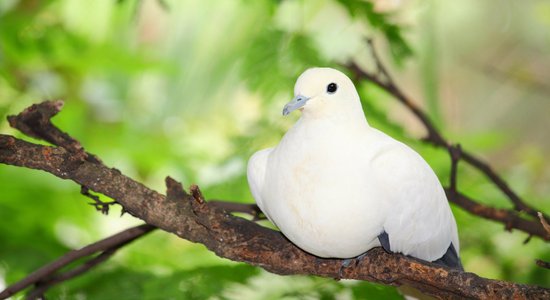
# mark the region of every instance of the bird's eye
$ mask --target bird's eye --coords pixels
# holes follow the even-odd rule
[[[328,83],[327,89],[327,93],[332,94],[336,92],[337,88],[337,84],[335,83],[330,83],[329,85]]]

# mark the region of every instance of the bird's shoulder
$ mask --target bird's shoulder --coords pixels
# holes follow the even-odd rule
[[[376,177],[389,184],[414,184],[421,182],[425,185],[432,185],[439,184],[434,172],[421,155],[408,146],[392,138],[381,132],[376,131],[371,138],[377,142],[370,142],[377,145],[371,153],[370,162],[371,168],[377,175]]]
[[[389,163],[393,162],[406,163],[415,163],[419,159],[423,161],[419,154],[408,146],[384,133],[376,129],[370,129],[368,135],[368,140],[369,146],[373,149],[372,154],[372,161],[382,163],[384,162]]]

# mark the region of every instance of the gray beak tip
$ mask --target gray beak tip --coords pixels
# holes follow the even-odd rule
[[[288,103],[285,106],[282,113],[284,117],[285,116],[289,114],[294,110],[302,108],[310,98],[300,95],[298,95]]]
[[[285,116],[286,116],[290,113],[287,107],[285,107],[282,112],[282,115]]]

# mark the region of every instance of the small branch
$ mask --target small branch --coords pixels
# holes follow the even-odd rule
[[[263,220],[267,218],[260,209],[256,204],[248,204],[231,202],[219,200],[208,200],[208,204],[219,208],[229,212],[238,213],[243,213],[251,215],[253,217],[253,221]]]
[[[432,123],[428,116],[415,104],[393,83],[393,80],[390,76],[389,83],[382,80],[375,75],[362,69],[356,63],[352,62],[346,66],[350,70],[355,73],[355,77],[359,80],[367,80],[377,85],[393,96],[410,110],[423,124],[428,133],[424,140],[437,146],[447,148],[448,146],[447,142],[445,141]]]
[[[117,202],[116,201],[104,202],[99,199],[99,197],[90,193],[88,188],[84,186],[81,186],[81,194],[90,198],[95,202],[89,204],[95,207],[98,212],[99,210],[102,214],[106,215],[109,213],[109,209],[111,205],[117,204]]]
[[[538,259],[537,258],[536,263],[538,266],[543,268],[550,269],[550,262],[543,261],[543,260]]]
[[[190,191],[192,196],[198,204],[203,204],[205,201],[204,197],[198,185],[193,184],[192,186],[191,184]]]
[[[386,84],[389,86],[394,86],[394,82],[392,77],[387,70],[383,64],[374,46],[374,42],[371,38],[367,38],[367,43],[368,47],[376,65],[377,70],[377,74],[384,76]]]
[[[461,147],[459,143],[455,146],[449,146],[449,153],[451,160],[450,184],[450,192],[456,195],[458,193],[457,188],[457,179],[458,163],[460,160],[462,153]]]
[[[60,99],[56,101],[47,101],[37,104],[32,105],[16,116],[7,116],[10,126],[33,138],[46,141],[50,143],[64,148],[71,152],[92,162],[101,162],[95,156],[85,152],[80,143],[58,128],[51,123],[51,118],[55,116],[62,109],[64,104]]]
[[[138,226],[128,229],[112,236],[84,247],[78,250],[74,250],[70,252],[49,264],[42,267],[20,281],[8,287],[0,293],[0,299],[5,299],[24,289],[45,279],[45,286],[49,286],[47,278],[59,270],[77,260],[91,255],[98,252],[105,251],[110,251],[114,253],[117,249],[150,232],[156,227],[146,224]],[[59,282],[81,274],[84,270],[77,272],[75,268],[72,273],[68,273],[63,277],[54,277],[53,281]],[[94,266],[101,261],[88,263],[88,269]],[[37,296],[41,294],[37,292]]]
[[[550,234],[550,226],[547,221],[544,217],[544,216],[541,212],[537,212],[537,215],[542,225],[548,234]]]
[[[468,152],[463,151],[462,156],[463,160],[479,170],[503,192],[514,205],[515,210],[521,212],[525,212],[530,215],[536,218],[537,216],[537,211],[526,204],[509,186],[489,165]],[[548,216],[544,215],[544,218],[548,219]]]
[[[97,265],[105,261],[111,257],[120,247],[116,247],[105,251],[81,265],[72,270],[68,271],[64,273],[47,278],[36,283],[35,288],[30,291],[26,296],[26,299],[31,300],[44,298],[44,293],[53,286],[78,276],[88,271]]]
[[[431,121],[427,114],[423,111],[408,97],[407,97],[395,83],[376,52],[372,40],[368,40],[368,46],[371,51],[371,55],[377,66],[377,72],[385,76],[385,80],[381,79],[380,76],[364,70],[353,61],[345,66],[354,73],[356,79],[370,81],[390,94],[412,112],[423,125],[427,132],[427,136],[423,140],[439,147],[449,149],[450,145],[448,141],[444,138]],[[500,190],[503,192],[514,205],[514,209],[520,212],[524,212],[537,219],[537,211],[525,203],[493,169],[488,164],[467,151],[463,150],[461,153],[461,159],[481,172]],[[549,220],[548,216],[543,214],[544,220]]]
[[[545,240],[550,240],[550,234],[547,233],[539,222],[522,218],[518,212],[513,210],[501,209],[484,205],[459,192],[453,193],[450,188],[445,189],[449,201],[456,204],[465,210],[480,217],[499,222],[504,224],[507,230],[516,229],[526,232],[530,235],[539,237]]]

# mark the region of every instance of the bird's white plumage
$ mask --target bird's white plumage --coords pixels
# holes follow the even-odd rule
[[[306,103],[295,102],[289,107],[303,109],[301,118],[284,136],[278,146],[257,152],[249,161],[247,173],[251,191],[258,205],[270,220],[294,243],[306,251],[322,257],[352,258],[380,245],[378,235],[384,231],[388,234],[392,251],[399,252],[429,261],[441,258],[452,242],[457,252],[459,247],[456,225],[444,192],[435,174],[422,157],[410,148],[368,125],[353,83],[341,72],[327,68],[314,68],[306,71],[299,78],[295,87],[295,96]],[[333,94],[326,91],[329,83],[335,83],[338,88]]]

